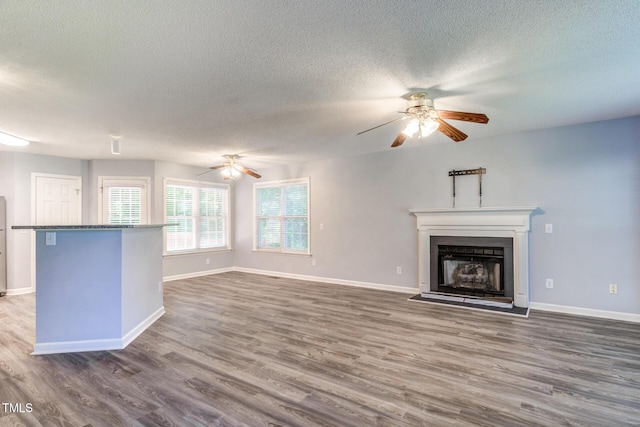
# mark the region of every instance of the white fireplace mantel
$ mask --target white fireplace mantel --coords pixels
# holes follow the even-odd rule
[[[409,211],[417,217],[417,227],[419,235],[419,281],[421,291],[430,291],[430,240],[431,236],[513,237],[514,285],[514,305],[520,307],[529,307],[529,249],[528,236],[530,228],[530,216],[538,207],[527,207],[497,207],[475,208],[444,208],[410,209]]]

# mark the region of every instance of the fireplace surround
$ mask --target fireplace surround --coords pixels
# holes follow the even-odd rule
[[[409,209],[417,218],[418,240],[419,279],[420,289],[423,294],[437,292],[438,282],[438,269],[431,266],[438,261],[439,253],[432,253],[433,245],[450,246],[464,246],[488,249],[503,245],[498,242],[511,243],[503,247],[503,256],[512,258],[511,267],[501,271],[505,293],[512,292],[514,306],[525,308],[529,306],[529,248],[528,237],[530,229],[530,217],[537,207],[488,207],[480,208]],[[481,271],[487,268],[495,269],[492,264],[482,263],[477,256],[474,261],[469,260],[469,266],[461,262],[455,266],[461,268],[466,276],[462,280],[473,281],[473,277],[490,276],[487,272]],[[506,291],[510,281],[512,284],[513,291]],[[465,257],[459,257],[463,262]]]

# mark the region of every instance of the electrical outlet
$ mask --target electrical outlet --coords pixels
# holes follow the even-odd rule
[[[397,266],[396,271],[396,272],[398,275],[402,274],[402,270],[401,266]]]
[[[316,259],[312,259],[311,264],[312,266],[316,266],[317,264],[317,263]]]
[[[324,230],[324,224],[322,223],[320,223],[319,228],[321,231]]]
[[[617,284],[609,284],[609,294],[614,294],[614,295],[618,293]]]
[[[206,258],[205,263],[206,265],[210,265],[210,259],[208,258]]]
[[[553,233],[553,224],[545,224],[545,233]]]
[[[50,245],[55,246],[56,244],[56,232],[46,232],[45,235],[45,245]]]
[[[554,280],[552,279],[546,279],[546,288],[552,289],[554,286]]]
[[[158,285],[158,292],[163,292],[163,282],[159,282]]]

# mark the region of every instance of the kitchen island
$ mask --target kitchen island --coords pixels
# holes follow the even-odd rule
[[[74,352],[123,349],[164,313],[162,285],[162,257],[163,247],[162,228],[165,224],[147,225],[99,225],[13,226],[12,229],[33,229],[35,233],[36,267],[36,340],[33,355]]]

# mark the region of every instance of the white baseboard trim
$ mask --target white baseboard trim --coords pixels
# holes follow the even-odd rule
[[[152,324],[165,313],[164,307],[162,307],[144,320],[121,338],[104,339],[94,340],[68,341],[40,343],[34,344],[34,350],[30,355],[38,355],[79,352],[95,351],[118,350],[123,349]]]
[[[111,339],[93,340],[71,341],[52,342],[44,343],[36,343],[34,346],[34,350],[30,355],[38,355],[62,353],[94,351],[111,350],[117,350],[122,348],[122,339],[116,338]]]
[[[157,310],[130,331],[123,336],[122,341],[122,348],[126,348],[130,343],[142,333],[165,313],[164,305]]]
[[[6,291],[6,296],[19,295],[33,293],[33,288],[31,287],[26,287],[22,288],[8,289]]]
[[[297,274],[249,268],[239,267],[234,267],[233,271],[272,276],[278,277],[289,278],[300,280],[343,285],[359,287],[373,289],[406,293],[414,294],[419,293],[419,288],[409,288],[376,283],[347,280]]]
[[[167,282],[191,278],[204,276],[208,275],[217,274],[234,271],[234,267],[227,267],[211,270],[201,271],[189,273],[167,276],[163,276],[163,282]]]
[[[530,302],[530,309],[568,314],[573,314],[577,315],[617,320],[640,323],[640,314],[629,313],[592,309],[577,307],[551,304],[534,302]]]

